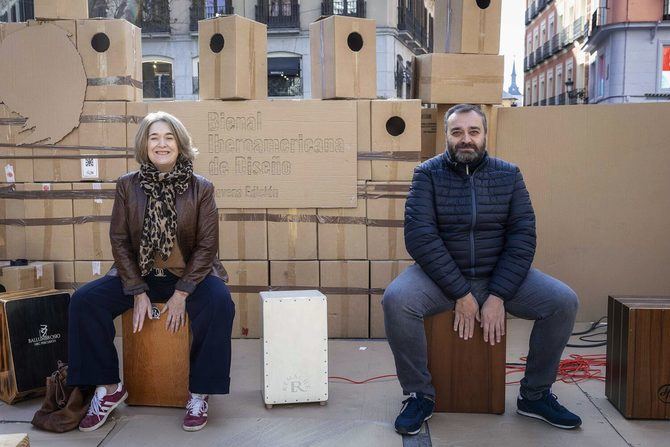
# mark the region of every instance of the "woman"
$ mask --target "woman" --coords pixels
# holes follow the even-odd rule
[[[226,285],[227,275],[216,255],[218,247],[218,219],[213,186],[208,180],[193,173],[192,162],[197,152],[185,127],[176,117],[163,112],[148,114],[141,122],[135,140],[135,158],[141,165],[140,171],[127,174],[118,179],[110,229],[111,244],[115,263],[107,275],[80,288],[71,298],[69,317],[69,351],[68,384],[81,386],[96,385],[96,390],[87,414],[78,426],[81,431],[92,431],[103,425],[111,411],[127,398],[127,391],[119,379],[118,360],[113,341],[115,334],[113,319],[133,307],[133,332],[142,331],[145,318],[152,319],[151,300],[167,301],[160,314],[167,314],[166,329],[177,332],[185,323],[185,310],[190,317],[192,337],[190,360],[189,395],[183,427],[187,432],[202,429],[208,420],[208,394],[225,394],[229,393],[232,321],[234,317],[234,305]]]

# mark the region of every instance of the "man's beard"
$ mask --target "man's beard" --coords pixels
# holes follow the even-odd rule
[[[452,159],[463,164],[471,164],[477,162],[482,158],[486,149],[486,143],[485,140],[480,148],[474,143],[460,143],[454,146],[447,142],[447,149]],[[458,149],[469,148],[473,149],[473,152],[465,152]]]

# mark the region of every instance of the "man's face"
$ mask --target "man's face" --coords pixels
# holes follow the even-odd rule
[[[473,111],[456,113],[449,117],[447,124],[446,137],[447,149],[452,159],[462,163],[468,164],[478,161],[483,155],[486,149],[486,134],[484,128],[483,121],[479,114]]]

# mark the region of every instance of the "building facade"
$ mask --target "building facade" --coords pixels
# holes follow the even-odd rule
[[[599,0],[597,9],[593,13],[591,19],[591,31],[586,45],[591,57],[589,69],[589,95],[591,103],[614,103],[667,101],[670,97],[670,0]]]
[[[311,98],[309,25],[321,16],[335,14],[374,19],[377,25],[376,47],[377,57],[377,95],[382,98],[409,98],[411,79],[411,62],[413,55],[431,52],[433,17],[423,0],[143,0],[89,0],[89,17],[124,18],[142,28],[142,45],[143,75],[145,99],[166,100],[190,100],[198,98],[199,71],[198,48],[198,20],[224,14],[236,14],[267,24],[268,28],[268,92],[270,97]],[[15,0],[7,11],[0,11],[2,21],[23,21],[34,17],[32,0]]]
[[[588,54],[582,48],[588,36],[589,20],[595,7],[591,5],[595,0],[526,0],[527,9],[525,14],[526,32],[524,67],[524,106],[573,104],[588,102],[589,98],[588,89]]]

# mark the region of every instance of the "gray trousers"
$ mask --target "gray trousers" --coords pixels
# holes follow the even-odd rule
[[[505,310],[513,315],[524,319],[535,320],[530,338],[525,376],[521,381],[520,395],[529,400],[537,399],[555,382],[558,367],[562,353],[571,335],[579,303],[576,293],[562,282],[536,269],[531,268],[515,297],[505,302]],[[387,338],[394,356],[398,378],[404,393],[418,392],[431,396],[436,396],[427,365],[427,345],[423,322],[423,317],[453,309],[456,303],[445,296],[441,290],[418,265],[414,264],[401,273],[386,289],[382,300]],[[471,280],[472,292],[481,307],[488,296],[487,279]]]

